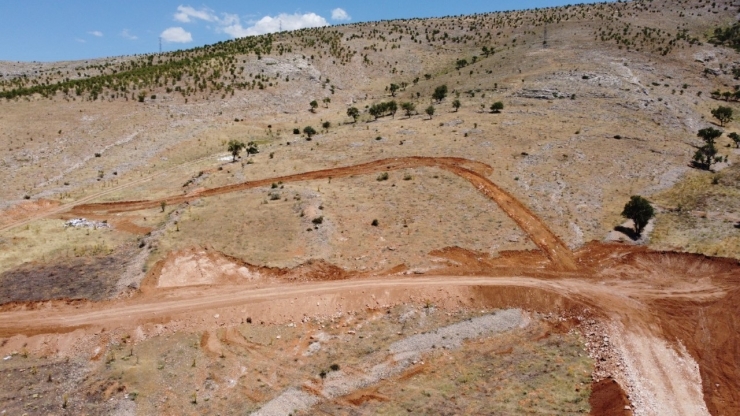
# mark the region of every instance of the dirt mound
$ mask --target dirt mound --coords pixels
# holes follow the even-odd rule
[[[613,378],[609,378],[592,383],[592,392],[589,401],[591,408],[590,414],[594,416],[621,415],[627,416],[633,414],[629,409],[629,401],[626,394],[618,383]]]
[[[446,267],[435,272],[441,274],[471,275],[508,273],[512,269],[520,270],[524,267],[532,269],[549,269],[552,264],[542,251],[500,251],[497,256],[492,256],[488,253],[479,252],[458,247],[448,247],[438,250],[433,250],[428,254],[446,260]]]
[[[322,260],[310,260],[296,267],[288,269],[274,268],[253,265],[214,250],[196,247],[172,252],[164,259],[158,262],[148,274],[143,285],[147,290],[154,288],[170,288],[190,286],[224,284],[242,284],[270,278],[276,278],[294,282],[342,280],[347,278],[349,274],[346,270]]]
[[[320,281],[341,280],[349,277],[349,273],[345,270],[337,266],[322,260],[309,260],[309,261],[294,268],[285,270],[283,275],[279,276],[283,279],[293,281]]]
[[[205,285],[221,283],[238,283],[262,279],[271,273],[265,273],[261,268],[237,261],[213,250],[209,251],[198,248],[191,248],[170,253],[158,266],[160,270],[156,286],[160,288]]]
[[[703,392],[708,409],[713,415],[740,414],[740,346],[740,288],[729,291],[723,298],[708,301],[667,299],[658,299],[651,303],[660,318],[659,323],[669,341],[680,342],[699,363]],[[740,266],[735,270],[735,277],[740,276]]]

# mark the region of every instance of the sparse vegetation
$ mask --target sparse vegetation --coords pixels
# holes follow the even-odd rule
[[[697,136],[701,138],[705,143],[704,145],[699,147],[694,154],[693,161],[694,166],[706,170],[710,170],[713,163],[720,161],[720,159],[717,155],[718,151],[715,144],[717,139],[722,135],[722,131],[710,127],[699,130]]]
[[[355,123],[360,114],[359,110],[355,107],[349,107],[347,110],[347,115],[352,118]]]
[[[430,120],[431,120],[435,112],[435,108],[432,104],[425,109],[425,113],[428,115]]]
[[[237,157],[238,157],[241,150],[246,148],[246,144],[238,140],[233,139],[235,140],[230,140],[227,145],[227,149],[231,154],[233,158],[232,162],[236,162]]]
[[[720,106],[711,110],[712,116],[716,118],[720,123],[721,127],[722,126],[729,122],[733,119],[733,111],[731,107]]]
[[[624,217],[632,220],[634,224],[634,230],[637,236],[640,236],[645,227],[648,223],[650,219],[654,217],[655,213],[653,208],[649,201],[640,196],[635,195],[630,198],[630,201],[625,205],[621,215]]]
[[[438,103],[442,101],[442,100],[446,98],[448,91],[447,85],[443,85],[436,87],[433,94],[432,93],[432,98],[438,102]]]
[[[311,139],[313,135],[314,135],[317,133],[315,129],[311,126],[306,126],[305,128],[304,126],[303,133],[309,138],[307,139]]]

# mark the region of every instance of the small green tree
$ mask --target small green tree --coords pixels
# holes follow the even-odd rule
[[[635,232],[639,237],[650,219],[654,217],[654,210],[650,203],[644,198],[635,194],[625,206],[621,214],[624,217],[633,220]]]
[[[395,98],[396,93],[400,88],[398,84],[393,83],[389,85],[389,90],[393,98],[394,96]]]
[[[434,116],[435,111],[435,107],[431,105],[428,107],[427,107],[425,111],[429,117],[431,121],[433,114]]]
[[[326,98],[322,98],[324,99],[322,100],[326,108],[328,108],[328,104],[332,101],[331,100],[329,97],[324,97]]]
[[[254,141],[249,141],[246,145],[245,150],[248,155],[255,154],[259,153],[258,144]]]
[[[243,142],[233,139],[228,142],[227,146],[227,150],[232,154],[233,158],[233,162],[235,162],[241,150],[245,148],[246,146]]]
[[[395,119],[395,115],[398,109],[397,101],[393,100],[389,102],[388,102],[386,108],[387,106],[387,110]]]
[[[331,123],[329,121],[325,121],[322,125],[323,129],[324,128],[327,132],[331,126]]]
[[[360,112],[359,111],[356,107],[351,107],[347,109],[347,115],[350,117],[352,117],[354,122],[356,122],[358,117],[359,117]]]
[[[318,132],[311,126],[307,126],[303,129],[303,133],[307,135],[309,139]]]
[[[733,112],[732,108],[723,106],[719,106],[719,107],[711,110],[711,114],[719,121],[721,126],[724,127],[725,124],[732,120],[733,116]]]
[[[503,102],[499,101],[493,103],[490,108],[493,113],[500,113],[502,109],[503,111],[504,106]]]
[[[311,110],[310,111],[315,113],[316,109],[318,106],[318,102],[315,100],[314,100],[310,102],[310,103]]]
[[[740,136],[739,134],[735,132],[732,132],[728,134],[728,136],[735,144],[737,148],[740,148]]]
[[[381,105],[375,104],[370,107],[368,111],[376,120],[380,117],[381,117],[383,113],[383,109]]]
[[[448,91],[448,89],[446,85],[442,85],[435,88],[435,90],[432,96],[432,98],[436,100],[437,102],[441,102],[446,96]]]
[[[412,114],[415,110],[415,104],[411,102],[403,102],[402,104],[401,102],[401,107],[404,111],[407,117],[411,117]]]
[[[711,127],[699,130],[697,134],[705,143],[704,145],[698,148],[693,157],[693,164],[700,169],[708,170],[711,168],[711,164],[719,160],[719,159],[716,155],[718,151],[715,145],[716,139],[721,136],[722,131]]]
[[[457,112],[461,106],[461,103],[459,99],[455,99],[452,103],[452,105],[455,110],[455,112]]]

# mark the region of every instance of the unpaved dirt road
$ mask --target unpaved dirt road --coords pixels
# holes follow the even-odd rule
[[[409,294],[447,298],[460,300],[460,294],[482,293],[493,298],[503,295],[507,300],[490,301],[498,306],[521,306],[533,309],[557,310],[579,305],[581,309],[590,309],[625,328],[614,343],[632,365],[631,376],[642,389],[641,396],[647,408],[660,409],[666,414],[708,414],[703,396],[698,368],[688,354],[673,351],[654,331],[653,320],[646,308],[655,299],[684,299],[688,296],[698,301],[717,299],[725,294],[724,290],[701,281],[678,290],[673,288],[661,291],[651,290],[649,284],[631,281],[608,285],[586,279],[572,278],[558,279],[525,277],[456,276],[390,277],[325,281],[297,284],[280,283],[262,287],[231,285],[219,285],[158,290],[127,300],[71,305],[59,303],[30,310],[13,310],[0,312],[0,336],[9,337],[20,334],[35,335],[62,333],[78,329],[96,332],[106,328],[134,328],[149,322],[163,323],[182,321],[212,323],[203,321],[203,316],[230,308],[240,308],[246,316],[269,316],[273,322],[300,320],[301,314],[371,307],[398,301]],[[470,291],[456,292],[461,287]],[[542,298],[541,293],[551,294]]]

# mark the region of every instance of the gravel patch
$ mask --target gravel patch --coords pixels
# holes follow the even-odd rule
[[[257,416],[287,415],[299,410],[304,410],[318,403],[320,399],[318,397],[295,388],[290,388],[276,398],[272,400],[259,410],[251,414]]]
[[[448,349],[459,348],[464,340],[507,331],[528,324],[521,310],[515,309],[506,309],[492,314],[474,318],[445,327],[436,330],[428,333],[415,335],[392,344],[388,349],[397,360],[406,358],[406,353],[421,353],[428,352],[436,348],[443,348]]]
[[[415,335],[394,343],[389,348],[390,357],[362,372],[352,372],[338,371],[328,374],[320,387],[322,397],[331,399],[347,395],[359,389],[366,388],[400,373],[421,360],[421,355],[436,348],[454,349],[460,347],[465,340],[499,333],[527,325],[529,320],[520,309],[507,309],[447,326],[428,333]],[[294,387],[287,390],[252,415],[287,415],[297,410],[305,410],[317,404],[322,398],[297,389]]]

